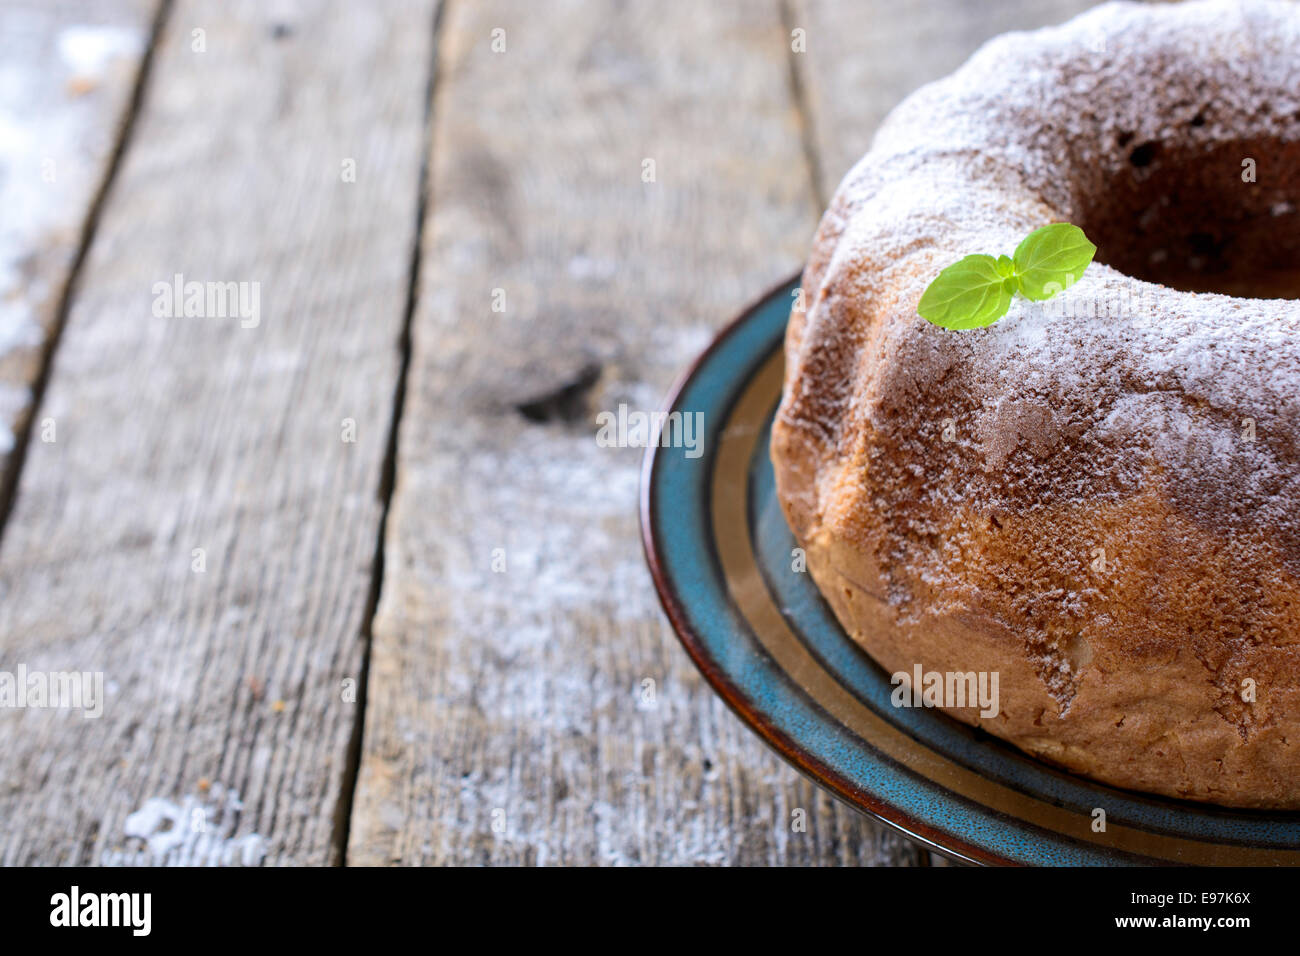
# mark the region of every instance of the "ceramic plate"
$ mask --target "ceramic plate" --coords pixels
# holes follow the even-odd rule
[[[776,499],[767,438],[781,390],[783,363],[781,345],[797,276],[751,307],[723,332],[675,387],[665,408],[702,422],[702,442],[693,442],[690,431],[673,430],[648,450],[643,473],[641,517],[647,559],[663,605],[684,646],[708,681],[746,723],[791,763],[846,802],[951,857],[970,862],[1069,865],[1177,863],[1255,865],[1300,864],[1300,814],[1227,810],[1120,791],[1050,768],[994,738],[931,709],[892,707],[890,677],[846,636],[808,574],[793,571],[793,540]],[[1096,826],[1098,808],[1105,811],[1105,830]]]

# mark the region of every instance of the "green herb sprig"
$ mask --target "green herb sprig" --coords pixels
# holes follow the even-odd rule
[[[967,256],[942,271],[924,291],[917,308],[918,313],[930,322],[948,329],[963,330],[989,326],[1006,314],[1016,293],[1035,301],[1046,300],[1078,280],[1098,250],[1080,228],[1068,223],[1055,223],[1034,230],[1017,246],[1012,257],[977,254]]]

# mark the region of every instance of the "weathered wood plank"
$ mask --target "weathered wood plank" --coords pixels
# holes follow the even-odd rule
[[[869,148],[876,129],[892,107],[913,90],[958,68],[986,39],[1011,30],[1027,30],[1061,22],[1094,5],[1094,0],[1007,0],[995,3],[973,3],[968,0],[937,0],[925,3],[899,3],[894,0],[790,0],[790,28],[804,30],[805,51],[794,58],[807,103],[812,137],[819,160],[820,191],[832,193],[842,177]]]
[[[6,510],[37,387],[59,317],[60,307],[94,205],[115,154],[159,7],[159,0],[75,0],[53,3],[48,0],[12,0],[0,8],[0,176],[0,392],[0,523]]]
[[[7,864],[157,861],[319,863],[330,860],[350,738],[359,716],[345,682],[359,679],[381,513],[380,488],[401,361],[432,50],[433,0],[393,0],[387,3],[179,0],[168,18],[132,138],[89,251],[39,415],[56,423],[55,441],[33,440],[0,552],[0,669],[104,672],[106,702],[100,719],[49,709],[0,709],[0,860]],[[228,318],[159,316],[164,287],[179,273],[188,281],[245,283],[247,310]]]
[[[801,262],[817,217],[790,84],[789,45],[777,3],[533,4],[498,2],[453,3],[444,25],[435,105],[430,216],[413,339],[411,384],[400,430],[397,488],[387,524],[385,578],[374,634],[365,736],[348,859],[350,863],[914,863],[918,851],[822,794],[766,749],[702,683],[662,617],[640,554],[635,510],[641,449],[597,447],[594,416],[600,409],[655,409],[670,381],[733,313]],[[807,810],[808,832],[792,832],[793,810]]]

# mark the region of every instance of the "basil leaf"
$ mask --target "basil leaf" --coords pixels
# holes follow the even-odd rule
[[[1016,248],[1013,259],[1020,292],[1027,298],[1037,301],[1045,300],[1071,285],[1080,277],[1095,255],[1097,248],[1078,227],[1068,223],[1055,223],[1032,231]]]
[[[1017,283],[1016,277],[1004,273],[1005,265],[1000,270],[998,261],[990,255],[969,255],[943,270],[924,292],[917,307],[918,313],[930,322],[948,329],[971,329],[991,325],[1007,313]]]

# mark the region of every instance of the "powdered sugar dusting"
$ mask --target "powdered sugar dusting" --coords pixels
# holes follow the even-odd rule
[[[1300,10],[1286,2],[1209,0],[1166,9],[1126,3],[1108,3],[1061,27],[990,40],[957,74],[919,90],[890,115],[870,152],[844,180],[823,223],[803,284],[815,293],[807,321],[789,343],[791,373],[782,417],[793,425],[845,439],[865,417],[876,428],[898,428],[897,404],[920,401],[917,416],[956,415],[995,482],[979,487],[952,475],[943,492],[954,500],[1030,498],[1048,488],[1083,499],[1131,483],[1150,466],[1175,476],[1205,470],[1205,449],[1236,450],[1213,468],[1216,482],[1186,482],[1179,504],[1208,522],[1223,519],[1227,490],[1251,499],[1233,512],[1282,516],[1300,513],[1292,479],[1300,453],[1300,302],[1178,292],[1094,263],[1080,282],[1047,304],[1016,299],[1008,316],[987,330],[946,334],[915,315],[915,305],[926,284],[943,266],[969,252],[1008,253],[1028,231],[1051,220],[1080,221],[1087,196],[1079,182],[1094,183],[1116,165],[1115,138],[1165,141],[1182,135],[1198,111],[1195,135],[1207,143],[1262,137],[1300,140]],[[969,407],[927,408],[924,397],[951,388],[958,380]],[[1244,450],[1238,433],[1253,426],[1257,442]],[[1114,460],[1113,473],[1093,481],[1106,455]],[[857,383],[847,391],[827,378]],[[1008,473],[1015,455],[1028,457]]]

